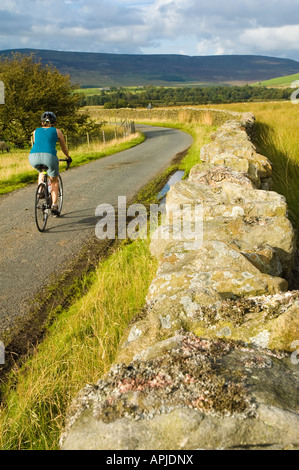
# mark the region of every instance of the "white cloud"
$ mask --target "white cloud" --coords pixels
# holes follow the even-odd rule
[[[223,41],[218,37],[217,37],[210,40],[206,39],[202,40],[197,44],[196,48],[198,55],[220,55],[227,54],[231,53],[230,49],[226,47],[224,47]]]
[[[268,28],[266,27],[262,27],[254,29],[249,29],[245,30],[240,39],[242,44],[245,45],[249,44],[256,50],[260,49],[261,45],[262,45],[264,51],[268,51],[270,53],[277,51],[281,51],[282,53],[289,50],[297,50],[299,43],[299,24],[295,25],[288,25],[277,27]]]
[[[76,50],[95,52],[148,53],[179,53],[183,51],[189,55],[234,54],[268,54],[299,59],[298,43],[299,29],[299,9],[294,6],[293,0],[263,0],[244,0],[240,2],[232,0],[158,0],[73,0],[1,0],[0,13],[0,49],[8,48],[27,47],[49,49]]]

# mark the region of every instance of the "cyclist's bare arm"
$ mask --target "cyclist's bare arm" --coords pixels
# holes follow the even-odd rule
[[[62,133],[59,129],[55,129],[57,130],[57,134],[60,146],[63,153],[64,153],[67,158],[69,158],[69,152],[66,143],[65,139]]]

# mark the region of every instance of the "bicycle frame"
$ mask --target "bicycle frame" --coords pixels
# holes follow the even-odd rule
[[[51,189],[49,190],[51,187],[51,183],[49,184],[49,177],[47,173],[48,167],[41,165],[37,169],[43,172],[43,181],[39,183],[38,187],[36,191],[35,202],[35,220],[37,227],[40,232],[44,231],[47,223],[48,217],[51,213],[52,199]],[[58,216],[60,216],[62,207],[63,199],[63,188],[62,179],[59,173],[58,180],[59,185],[58,198]],[[59,162],[64,161],[68,161],[64,159],[60,159]],[[66,170],[70,167],[68,162]]]

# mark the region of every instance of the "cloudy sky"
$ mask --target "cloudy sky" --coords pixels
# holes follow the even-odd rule
[[[0,9],[0,50],[16,48],[33,48],[74,51],[144,54],[179,54],[192,55],[256,54],[295,59],[299,61],[299,9],[295,0],[107,0],[1,0]]]

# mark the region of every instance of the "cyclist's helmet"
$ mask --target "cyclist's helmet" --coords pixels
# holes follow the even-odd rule
[[[41,119],[42,122],[50,122],[48,123],[53,124],[55,123],[57,119],[55,114],[54,113],[50,111],[47,111],[42,114]]]

